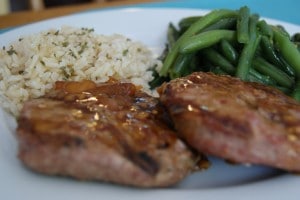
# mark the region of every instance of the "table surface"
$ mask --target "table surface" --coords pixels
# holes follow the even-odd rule
[[[70,14],[78,12],[82,12],[95,9],[102,9],[121,6],[130,6],[134,5],[137,6],[144,3],[155,2],[155,0],[119,0],[117,1],[106,2],[100,3],[90,3],[75,5],[67,6],[63,6],[51,8],[39,11],[25,11],[9,13],[10,14],[0,16],[0,29],[3,29],[21,25],[38,21],[42,20],[56,17]]]
[[[41,20],[74,13],[79,12],[84,12],[96,9],[107,9],[119,7],[151,7],[190,8],[209,9],[224,8],[237,9],[245,4],[254,12],[258,13],[262,16],[284,21],[299,25],[300,25],[300,16],[297,11],[300,7],[300,0],[263,0],[265,1],[257,0],[187,0],[168,0],[164,1],[152,0],[120,0],[118,1],[100,3],[93,3],[78,5],[58,7],[59,8],[53,8],[40,11],[28,11],[18,12],[0,16],[0,29],[4,30],[5,29]]]

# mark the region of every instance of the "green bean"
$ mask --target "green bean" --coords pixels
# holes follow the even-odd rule
[[[267,61],[260,57],[258,57],[253,60],[253,66],[256,70],[265,75],[269,76],[273,79],[280,85],[286,87],[292,87],[294,83],[293,79],[289,77],[286,73],[277,68],[273,65],[267,62]]]
[[[237,39],[239,43],[248,43],[249,41],[249,25],[250,11],[248,7],[246,6],[240,8],[239,13],[237,20]]]
[[[276,53],[274,48],[273,47],[273,46],[270,41],[266,36],[262,36],[261,41],[261,46],[264,53],[268,61],[269,61],[275,65],[280,66],[281,66],[282,63],[281,63],[280,59]]]
[[[198,71],[202,71],[207,72],[211,71],[216,68],[216,66],[212,64],[209,60],[205,59],[204,60],[199,52],[198,57],[201,57],[201,62],[196,69]]]
[[[300,101],[300,53],[294,43],[290,41],[289,37],[278,31],[279,30],[275,28],[273,29],[274,33],[274,37],[275,43],[276,45],[283,57],[291,67],[295,70],[296,74],[296,85],[292,94],[293,98],[294,98],[298,101]]]
[[[237,10],[215,10],[203,16],[195,16],[183,18],[178,22],[179,28],[170,23],[167,32],[167,45],[161,58],[163,62],[163,66],[160,72],[156,73],[155,78],[150,84],[155,85],[175,78],[184,76],[196,71],[210,71],[217,74],[224,74],[233,75],[242,79],[240,80],[257,82],[274,87],[291,96],[300,101],[300,33],[291,35],[281,26],[277,26],[271,25],[257,15],[250,14],[249,7],[245,6]]]
[[[223,57],[222,55],[212,48],[206,48],[208,49],[203,49],[201,52],[201,54],[213,64],[216,66],[218,66],[224,71],[229,74],[234,74],[235,70],[234,66]]]
[[[300,79],[300,53],[297,48],[295,44],[290,41],[289,37],[288,37],[280,32],[279,33],[278,29],[274,29],[274,36],[275,44],[282,55],[283,57],[291,67],[295,70],[297,79]]]
[[[262,48],[260,44],[261,44],[261,38],[259,43],[259,44],[256,49],[254,57],[255,56],[259,56],[264,57],[264,53]],[[262,39],[262,36],[260,36],[261,37]]]
[[[252,62],[254,56],[259,43],[260,43],[261,35],[257,35],[256,30],[256,26],[258,19],[258,17],[253,15],[250,18],[249,26],[250,38],[249,42],[244,46],[240,55],[239,61],[237,67],[236,76],[238,77],[242,80],[247,81],[248,79],[248,75]]]
[[[260,79],[253,75],[249,72],[248,79],[249,82],[254,82],[258,83],[265,84],[263,80],[262,82]]]
[[[282,56],[280,53],[278,56],[280,59],[282,64],[282,68],[281,69],[286,72],[289,76],[295,77],[296,75],[296,73],[292,66],[288,63],[286,61]]]
[[[241,79],[242,80],[247,81],[248,79],[248,75],[250,67],[251,67],[253,58],[257,47],[260,41],[261,36],[258,36],[253,39],[247,44],[245,46],[242,50],[238,63],[236,73],[235,75]]]
[[[298,80],[295,85],[294,89],[291,96],[299,102],[300,102],[300,80]]]
[[[192,24],[199,20],[202,16],[189,16],[191,17],[186,17],[181,19],[178,24],[178,25],[180,29],[180,31],[184,31],[188,29]]]
[[[236,11],[230,10],[223,9],[219,10],[215,10],[206,15],[201,18],[196,22],[187,30],[186,35],[190,35],[189,36],[196,34],[202,30],[203,29],[217,22],[222,19],[236,17],[237,13]]]
[[[292,94],[291,93],[291,89],[289,88],[284,87],[280,86],[273,86],[282,92],[288,95]]]
[[[229,30],[233,28],[236,23],[236,21],[237,21],[235,17],[233,18],[226,18],[222,19],[215,23],[205,28],[200,32],[203,32],[212,30],[221,29],[229,29]]]
[[[260,20],[257,25],[261,34],[268,37],[268,38],[272,39],[273,37],[273,33],[272,29],[267,23],[265,20]]]
[[[276,88],[282,92],[286,94],[290,94],[291,91],[290,88],[285,87],[276,85],[276,81],[275,81],[271,78],[268,76],[263,75],[251,68],[249,74],[249,81],[251,82],[255,82],[260,83],[266,85],[272,86],[272,87]]]
[[[179,37],[179,33],[178,31],[172,23],[169,23],[169,25],[167,31],[167,36],[169,48],[172,48]]]
[[[296,45],[299,52],[300,52],[300,42],[295,42]]]
[[[249,82],[253,82],[260,83],[266,85],[267,85],[267,84],[263,78],[262,80],[255,76],[249,72],[248,79]]]
[[[256,69],[250,68],[249,73],[249,81],[262,83],[263,84],[267,85],[274,86],[276,85],[276,81],[271,78],[270,76],[264,75],[255,70]]]
[[[177,58],[174,64],[174,66],[172,72],[170,73],[171,79],[177,78],[182,76],[187,75],[190,70],[192,71],[193,70],[189,68],[192,60],[194,56],[194,54],[180,54]]]
[[[228,73],[223,70],[222,69],[221,67],[217,66],[217,67],[212,68],[214,69],[209,70],[215,74],[224,75],[228,75]]]
[[[220,44],[221,44],[221,51],[222,53],[229,62],[233,64],[236,64],[238,60],[238,54],[234,47],[226,40],[223,39]]]
[[[257,14],[253,14],[250,16],[249,23],[249,38],[250,36],[250,39],[253,34],[257,34],[257,24],[259,19],[259,15]]]
[[[208,31],[200,33],[197,35],[190,37],[185,40],[183,40],[181,44],[179,49],[180,53],[189,53],[197,51],[210,46],[219,42],[223,39],[230,40],[234,40],[236,37],[236,33],[235,31],[225,30],[210,30],[212,31]]]
[[[279,32],[289,38],[290,38],[290,35],[283,26],[279,25],[275,25],[277,26],[273,26],[273,31],[274,29],[274,28]]]
[[[262,36],[261,43],[262,48],[264,53],[267,60],[276,66],[280,67],[283,70],[289,75],[292,76],[296,75],[295,74],[294,70],[285,62],[284,61],[283,59],[278,56],[273,46],[270,41],[266,36]]]
[[[296,46],[299,52],[300,50],[300,42],[294,42],[294,43]]]
[[[178,51],[180,46],[182,42],[191,36],[198,33],[199,32],[203,29],[210,25],[215,23],[221,19],[234,17],[238,14],[237,13],[236,11],[228,10],[215,10],[202,17],[197,21],[190,26],[187,31],[186,30],[182,36],[181,36],[170,50],[170,51],[166,58],[160,73],[161,76],[167,76],[171,67],[179,53]]]
[[[149,81],[150,88],[153,89],[159,86],[164,82],[168,82],[170,79],[167,77],[165,77],[159,76],[158,72],[155,70],[153,70],[153,74],[154,78],[150,83]]]
[[[293,42],[300,42],[300,33],[296,33],[291,37],[293,38],[291,38]]]

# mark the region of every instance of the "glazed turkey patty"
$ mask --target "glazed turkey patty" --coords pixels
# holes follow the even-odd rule
[[[180,137],[184,139],[188,144],[199,151],[210,155],[214,155],[238,163],[244,163],[261,164],[275,167],[290,171],[300,172],[300,107],[299,103],[275,89],[260,84],[245,82],[233,77],[216,75],[210,73],[196,72],[186,77],[175,79],[162,85],[158,90],[160,94],[160,100],[166,106]]]
[[[173,185],[185,177],[194,167],[195,163],[198,159],[182,141],[178,139],[173,130],[168,127],[164,110],[160,105],[158,100],[140,91],[133,85],[129,83],[107,83],[98,85],[89,81],[81,82],[56,82],[56,89],[44,97],[31,100],[25,103],[18,120],[17,136],[19,141],[19,157],[27,166],[35,171],[51,175],[58,175],[69,176],[80,179],[99,180],[142,187],[161,187]]]

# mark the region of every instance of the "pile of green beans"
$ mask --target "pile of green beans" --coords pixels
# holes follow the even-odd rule
[[[169,24],[167,32],[167,41],[166,48],[161,57],[163,62],[163,66],[160,71],[154,71],[155,78],[150,84],[153,88],[165,81],[185,76],[196,71],[212,72],[218,74],[225,74],[237,77],[244,81],[257,82],[274,87],[300,101],[300,33],[296,33],[292,37],[282,26],[270,25],[256,14],[251,14],[250,10],[246,5],[237,10],[229,10],[225,9],[215,10],[203,16],[192,16],[181,19],[178,24],[178,28],[172,23]]]

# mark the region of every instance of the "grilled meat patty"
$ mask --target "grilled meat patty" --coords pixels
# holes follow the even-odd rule
[[[216,75],[210,73],[196,72],[186,77],[173,80],[171,82],[163,84],[158,90],[160,94],[160,100],[167,108],[175,125],[179,135],[191,146],[201,152],[220,157],[238,163],[244,163],[261,164],[292,171],[300,172],[300,104],[294,100],[275,89],[260,84],[245,82],[233,77]]]
[[[19,141],[19,158],[30,168],[36,171],[52,175],[60,175],[69,176],[80,179],[99,180],[142,187],[156,187],[173,185],[185,177],[194,167],[197,158],[182,141],[178,139],[174,131],[168,127],[166,114],[158,100],[138,90],[132,83],[107,83],[98,85],[89,81],[81,82],[56,82],[56,89],[44,97],[31,100],[25,103],[18,120],[17,134]]]

